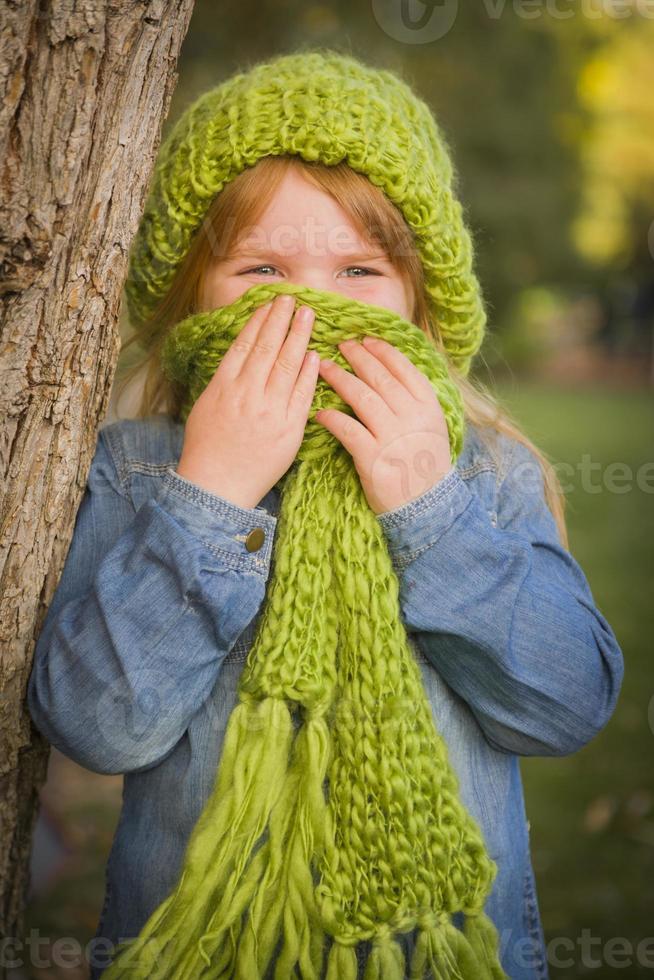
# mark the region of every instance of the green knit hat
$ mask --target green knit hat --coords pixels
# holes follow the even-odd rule
[[[131,321],[135,327],[146,321],[166,292],[216,194],[240,173],[266,155],[292,154],[331,166],[342,161],[366,176],[400,209],[413,234],[423,266],[429,309],[453,365],[465,375],[483,340],[486,317],[480,286],[473,270],[473,248],[453,186],[455,177],[447,143],[429,108],[395,72],[367,65],[350,55],[324,49],[280,55],[233,76],[205,93],[186,109],[161,147],[142,219],[131,249],[126,294]]]

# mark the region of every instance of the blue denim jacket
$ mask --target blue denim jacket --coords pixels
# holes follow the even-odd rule
[[[254,509],[243,508],[175,474],[185,428],[164,415],[113,422],[101,429],[63,573],[38,638],[28,690],[28,706],[35,725],[58,750],[93,772],[125,774],[122,807],[106,870],[106,890],[92,958],[93,978],[109,964],[114,942],[133,937],[177,882],[187,841],[214,784],[227,720],[237,700],[237,685],[264,600],[277,521],[279,494],[274,487]],[[497,460],[469,423],[457,465],[437,485],[405,505],[379,515],[400,584],[401,611],[433,711],[459,777],[461,798],[480,826],[498,872],[485,908],[499,929],[503,967],[514,980],[541,980],[549,975],[534,877],[518,756],[565,756],[585,746],[606,724],[614,709],[623,677],[623,656],[610,626],[596,607],[582,569],[559,541],[535,458],[522,444],[501,435]],[[259,550],[247,550],[245,540],[257,526],[265,532]]]

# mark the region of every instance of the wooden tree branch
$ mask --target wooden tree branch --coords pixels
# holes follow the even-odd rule
[[[46,773],[49,748],[33,726],[24,704],[35,638],[61,573],[96,443],[97,427],[106,414],[119,350],[118,317],[129,246],[140,218],[164,120],[177,79],[176,64],[191,16],[193,0],[62,0],[15,0],[4,5],[0,27],[0,378],[0,469],[3,479],[0,506],[0,931],[5,937],[22,934],[31,842],[39,790]]]

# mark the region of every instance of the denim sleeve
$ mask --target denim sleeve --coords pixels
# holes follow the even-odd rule
[[[101,430],[62,574],[37,640],[27,694],[28,708],[35,725],[52,745],[84,767],[99,773],[126,773],[148,769],[170,755],[214,685],[227,652],[261,607],[269,571],[277,518],[261,508],[246,509],[205,490],[167,468],[155,494],[136,509],[122,482],[106,439]],[[248,532],[258,526],[266,532],[261,549],[249,552],[244,545]]]
[[[615,707],[624,672],[623,655],[611,627],[595,605],[589,585],[580,566],[560,542],[556,525],[545,499],[542,472],[534,454],[517,441],[498,492],[496,524],[455,467],[424,495],[379,516],[399,580],[402,616],[408,630],[415,632],[418,646],[451,688],[468,703],[489,743],[498,751],[520,755],[564,756],[580,749],[604,728]]]

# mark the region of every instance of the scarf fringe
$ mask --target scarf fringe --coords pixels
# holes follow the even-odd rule
[[[357,958],[355,949],[351,946],[347,946],[335,941],[331,947],[328,958],[325,980],[357,980],[358,970]]]
[[[270,853],[270,840],[263,843],[246,866],[269,821],[270,815],[285,787],[293,726],[288,703],[283,699],[267,698],[261,701],[250,700],[237,704],[232,712],[226,729],[220,765],[213,791],[191,834],[184,859],[184,871],[176,888],[152,914],[136,938],[117,945],[113,962],[103,974],[103,980],[171,980],[197,980],[209,964],[212,978],[225,975],[222,965],[231,968],[242,915],[265,872]],[[220,936],[229,931],[230,952],[219,956],[219,972],[203,950],[207,936],[194,935],[193,924],[201,921],[209,908],[213,909],[208,926],[220,922]]]
[[[316,901],[311,868],[315,853],[322,853],[331,822],[322,787],[332,751],[329,731],[323,716],[310,715],[296,735],[288,765],[293,723],[287,702],[269,697],[261,702],[243,701],[232,712],[225,737],[225,750],[209,806],[198,822],[188,843],[185,869],[176,890],[156,909],[137,938],[118,945],[114,961],[102,977],[106,980],[128,977],[132,980],[235,980],[263,978],[281,934],[282,944],[274,969],[275,980],[287,980],[298,971],[303,980],[321,980],[325,934]],[[447,913],[435,913],[420,920],[408,976],[412,980],[510,980],[498,961],[498,929],[482,910],[465,916],[463,931],[456,928]],[[376,934],[364,968],[364,980],[406,980],[406,955],[386,924]],[[326,980],[358,980],[358,964],[355,947],[334,939],[327,959]],[[209,888],[196,888],[191,895],[183,885],[196,862],[217,874]],[[203,921],[208,907],[214,908],[203,935],[193,935],[193,923]],[[268,821],[268,837],[252,855],[252,851]],[[220,803],[229,817],[218,825]],[[236,758],[242,763],[242,778],[236,777]]]
[[[374,944],[366,962],[364,974],[364,980],[405,980],[405,957],[402,948],[398,942],[390,937],[386,937],[382,942]]]
[[[410,980],[424,980],[432,977],[436,980],[511,980],[502,967],[498,957],[497,932],[495,925],[484,911],[465,916],[463,931],[455,926],[446,912],[424,921],[419,930],[411,961]]]
[[[364,967],[364,980],[413,980],[511,980],[500,964],[496,951],[497,931],[493,921],[483,912],[465,917],[463,932],[453,925],[448,914],[444,913],[424,918],[418,929],[408,974],[404,951],[386,926],[375,938]],[[357,956],[354,949],[335,940],[329,953],[326,980],[357,980],[358,974]]]
[[[440,916],[434,916],[420,926],[412,955],[409,974],[410,980],[422,980],[426,977],[432,977],[436,980],[465,980],[459,968],[460,932],[451,922],[447,913]]]
[[[469,915],[465,916],[463,934],[474,952],[476,964],[481,964],[486,971],[486,975],[493,980],[510,980],[499,960],[500,947],[499,942],[499,934],[496,925],[483,910],[475,915]]]
[[[294,742],[292,763],[285,777],[281,794],[271,814],[265,857],[265,869],[242,930],[238,922],[232,932],[233,946],[226,972],[217,974],[215,958],[224,940],[223,911],[219,908],[211,918],[222,926],[213,932],[205,932],[197,944],[209,970],[196,976],[233,977],[242,980],[263,976],[272,957],[283,927],[283,944],[276,961],[275,978],[285,980],[294,974],[295,965],[299,963],[304,979],[320,980],[325,937],[316,904],[311,866],[314,853],[321,850],[327,819],[323,782],[329,760],[331,745],[328,728],[323,717],[310,717],[299,731]]]
[[[435,917],[419,927],[409,967],[408,980],[511,980],[500,964],[496,951],[497,931],[493,921],[483,912],[465,917],[463,931],[455,927],[446,913]],[[236,959],[238,947],[237,930],[233,928],[220,930],[220,934],[229,933],[230,948],[218,951],[209,963],[210,971],[205,972],[196,965],[186,964],[198,972],[190,972],[185,968],[174,978],[210,977],[214,980],[254,980],[263,976],[265,968]],[[406,980],[406,959],[400,944],[386,930],[374,940],[364,968],[364,980]],[[325,980],[358,980],[358,964],[355,947],[334,940],[329,953]],[[294,975],[293,968],[299,959],[301,980],[317,980],[321,977],[322,961],[322,935],[313,947],[313,956],[291,959],[280,955],[275,966],[275,980],[285,980]],[[158,953],[160,945],[154,936],[143,944],[136,964],[128,949],[122,961],[123,966],[130,964],[129,977],[136,978],[172,975],[162,973]],[[210,937],[206,933],[200,943]],[[320,930],[313,932],[314,940]],[[139,972],[132,972],[136,965]]]

